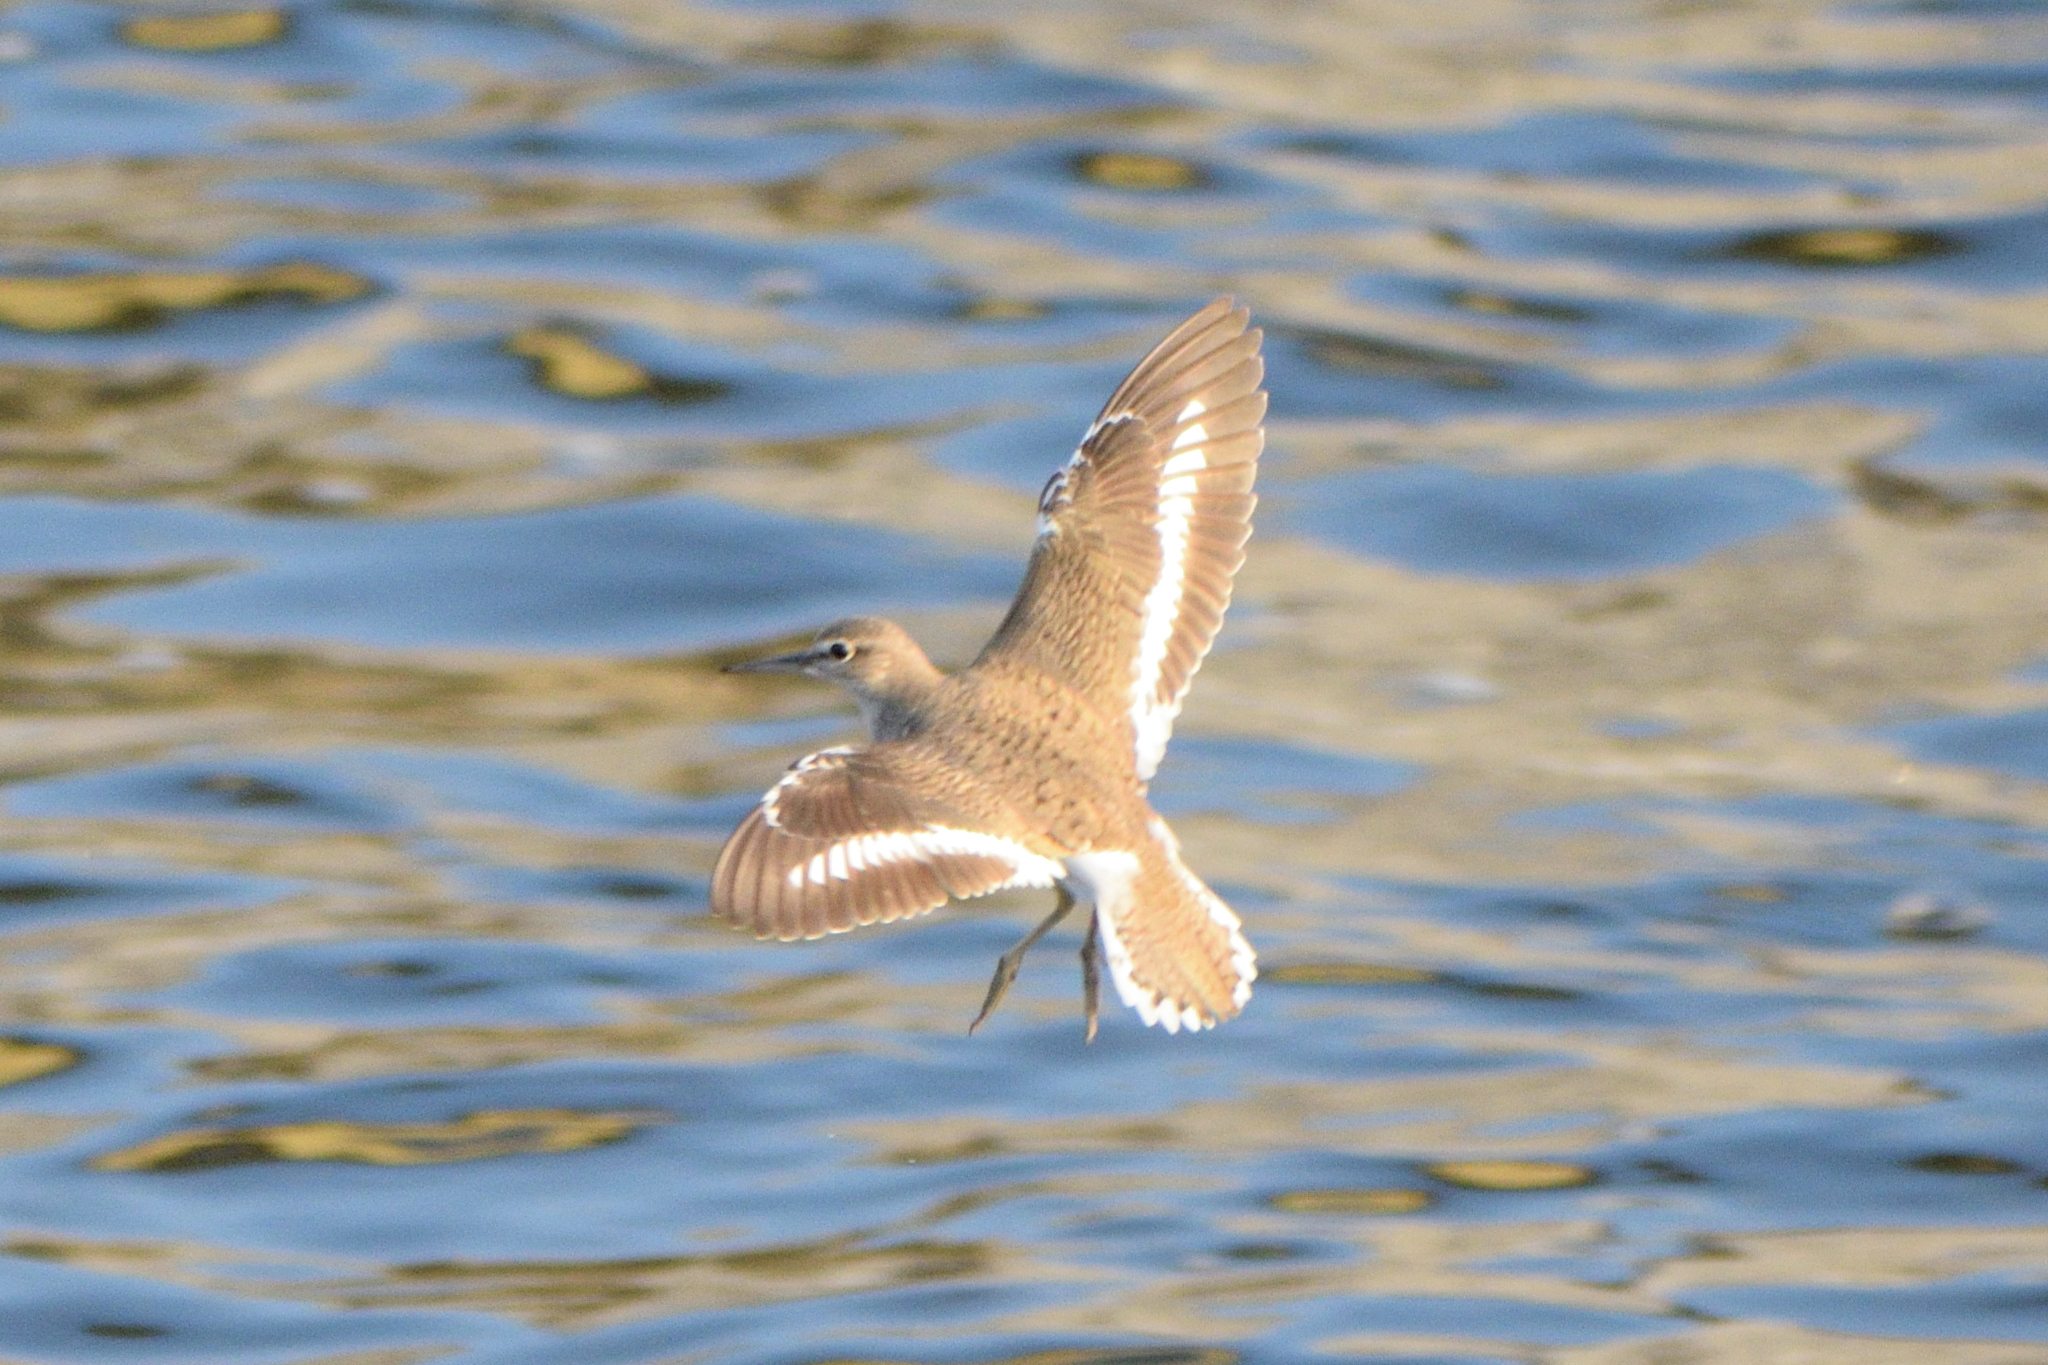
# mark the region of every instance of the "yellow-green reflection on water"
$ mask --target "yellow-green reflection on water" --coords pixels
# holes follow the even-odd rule
[[[268,1161],[343,1161],[382,1165],[415,1165],[480,1160],[521,1154],[577,1150],[625,1138],[643,1121],[632,1116],[540,1110],[479,1112],[445,1124],[368,1124],[328,1121],[235,1128],[207,1128],[169,1134],[132,1148],[104,1154],[91,1162],[92,1168],[104,1171],[173,1173]]]

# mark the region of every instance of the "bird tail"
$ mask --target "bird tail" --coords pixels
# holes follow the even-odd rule
[[[1154,815],[1149,820],[1150,839],[1143,841],[1130,874],[1098,898],[1097,911],[1105,956],[1119,996],[1149,1024],[1172,1031],[1204,1029],[1237,1016],[1249,998],[1256,973],[1255,955],[1234,912],[1182,862],[1178,842],[1164,822]]]

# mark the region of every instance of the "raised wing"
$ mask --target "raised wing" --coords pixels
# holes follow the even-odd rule
[[[725,845],[713,875],[712,912],[761,938],[806,939],[926,913],[955,898],[968,898],[1012,886],[1050,887],[1063,870],[1061,864],[1028,848],[1000,811],[960,790],[960,775],[910,742],[825,750],[800,760],[763,798]]]
[[[1138,774],[1148,782],[1164,753],[1183,699],[1221,624],[1250,531],[1256,464],[1263,447],[1262,332],[1248,328],[1248,312],[1221,298],[1184,323],[1145,358],[1115,392],[1069,462],[1048,482],[1040,501],[1040,534],[1018,597],[982,657],[1028,663],[1059,677],[1114,715],[1128,715]]]

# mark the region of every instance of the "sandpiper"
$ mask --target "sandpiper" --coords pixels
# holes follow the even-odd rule
[[[1197,1031],[1238,1015],[1250,995],[1256,960],[1235,913],[1183,864],[1177,839],[1146,798],[1184,697],[1220,626],[1249,534],[1266,402],[1259,332],[1227,297],[1209,304],[1160,343],[1121,384],[1039,499],[1038,536],[1019,592],[1001,625],[970,667],[945,676],[898,625],[866,616],[832,622],[806,648],[733,666],[732,671],[802,673],[851,691],[871,732],[869,744],[817,751],[792,765],[727,841],[713,875],[712,911],[761,938],[806,939],[923,914],[948,902],[1014,887],[1057,888],[1055,911],[1001,958],[972,1033],[998,1005],[1029,949],[1081,902],[1091,908],[1081,956],[1088,1040],[1095,1038],[1103,958],[1121,999],[1151,1025]]]

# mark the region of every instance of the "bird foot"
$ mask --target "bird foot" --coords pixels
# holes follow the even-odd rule
[[[1092,1044],[1097,1035],[1100,988],[1100,935],[1099,910],[1091,915],[1087,933],[1081,951],[1084,1006],[1086,1021],[1085,1043]]]
[[[968,1034],[973,1035],[998,1006],[1016,977],[1025,956],[1032,947],[1072,911],[1076,903],[1065,889],[1060,888],[1058,903],[1053,912],[1026,936],[999,958],[987,995],[979,1013],[968,1027]]]

